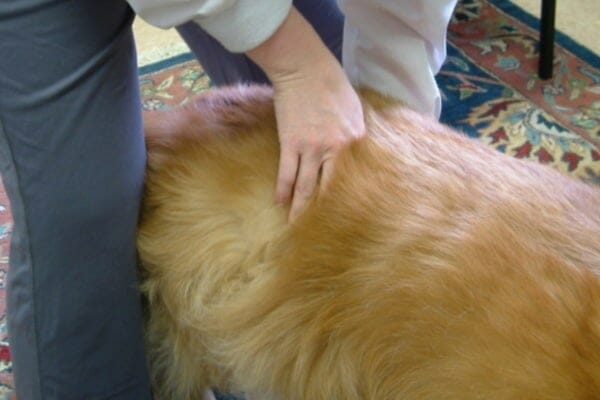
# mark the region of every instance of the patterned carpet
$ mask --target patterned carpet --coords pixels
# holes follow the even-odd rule
[[[532,159],[557,169],[576,178],[600,185],[600,57],[580,46],[565,35],[558,33],[555,54],[555,75],[552,80],[540,81],[537,77],[537,28],[539,21],[507,1],[462,0],[459,5],[450,27],[447,62],[437,79],[444,95],[443,121],[492,146],[515,157]],[[190,97],[210,87],[210,81],[190,55],[186,54],[139,69],[144,110],[168,108],[189,101]],[[11,398],[12,375],[5,326],[4,282],[7,269],[8,245],[11,230],[10,213],[5,193],[0,186],[0,399]]]

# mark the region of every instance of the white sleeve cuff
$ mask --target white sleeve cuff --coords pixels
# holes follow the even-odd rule
[[[292,5],[292,0],[238,0],[234,5],[217,14],[211,16],[194,18],[194,22],[198,24],[230,51],[240,53],[253,49],[268,39],[279,28],[290,12]]]

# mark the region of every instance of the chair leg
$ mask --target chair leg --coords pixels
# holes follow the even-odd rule
[[[556,5],[556,0],[542,0],[541,24],[540,29],[539,61],[538,66],[538,74],[540,79],[545,80],[552,78],[553,72],[554,46],[555,23]]]

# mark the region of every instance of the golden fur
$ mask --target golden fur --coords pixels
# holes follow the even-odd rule
[[[271,94],[267,88],[238,87],[207,92],[185,107],[167,113],[152,113],[146,127],[149,157],[146,193],[139,231],[139,248],[144,268],[144,290],[149,299],[151,314],[148,325],[149,351],[155,382],[166,399],[198,399],[206,385],[258,394],[257,399],[305,400],[411,400],[532,399],[549,400],[600,399],[600,191],[539,165],[510,158],[414,112],[368,92],[362,92],[368,137],[352,144],[337,159],[331,184],[315,197],[296,223],[286,224],[287,209],[273,204],[279,150]]]

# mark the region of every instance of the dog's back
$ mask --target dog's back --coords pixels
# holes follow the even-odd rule
[[[207,93],[185,109],[176,110],[148,125],[149,169],[139,242],[152,314],[149,324],[150,352],[157,378],[165,392],[184,398],[199,394],[207,384],[259,393],[264,398],[295,399],[600,399],[600,191],[531,163],[514,160],[371,93],[364,93],[368,138],[353,144],[338,157],[330,185],[317,195],[295,224],[286,225],[286,209],[274,205],[273,198],[279,152],[270,92],[263,88],[233,88]]]

